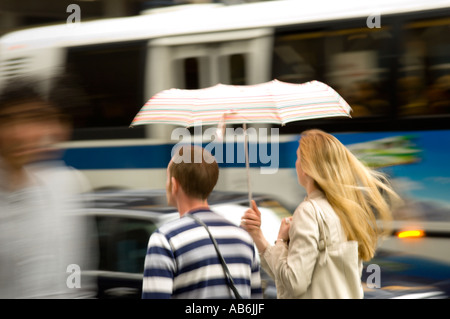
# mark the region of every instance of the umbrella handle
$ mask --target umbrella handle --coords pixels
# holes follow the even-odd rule
[[[249,163],[248,144],[247,124],[244,121],[243,125],[244,135],[244,149],[245,153],[246,169],[247,180],[248,196],[249,205],[250,209],[252,206],[252,202],[251,204],[252,198],[252,194],[250,182]]]

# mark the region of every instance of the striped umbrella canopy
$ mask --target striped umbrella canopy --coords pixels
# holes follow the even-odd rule
[[[156,94],[145,104],[132,121],[131,126],[147,124],[170,124],[188,127],[199,125],[215,125],[226,119],[226,124],[261,123],[268,123],[285,125],[286,123],[303,120],[332,117],[350,117],[351,108],[347,103],[333,88],[319,81],[313,81],[300,84],[295,84],[274,80],[254,85],[230,85],[218,84],[209,88],[191,90],[185,89],[170,89],[162,91]]]
[[[249,172],[248,140],[246,130],[248,124],[285,124],[291,122],[311,119],[335,117],[350,117],[351,108],[347,103],[333,88],[319,81],[313,81],[300,84],[294,84],[273,80],[265,83],[253,85],[230,85],[218,84],[214,86],[202,89],[171,89],[162,91],[154,95],[141,109],[133,120],[130,126],[149,124],[169,124],[187,127],[218,124],[224,128],[225,124],[243,124],[245,139],[244,145],[246,165],[248,194],[250,208],[252,196]]]

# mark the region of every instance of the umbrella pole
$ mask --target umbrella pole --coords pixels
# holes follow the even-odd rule
[[[245,123],[243,123],[244,137],[244,147],[246,166],[247,183],[248,193],[249,207],[251,208],[252,206],[252,202],[251,204],[252,198],[252,194],[250,182],[249,163],[248,144],[247,124]]]

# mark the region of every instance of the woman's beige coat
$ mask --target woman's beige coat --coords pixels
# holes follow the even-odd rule
[[[261,256],[261,264],[265,271],[275,280],[278,298],[363,298],[363,293],[361,284],[362,264],[360,260],[355,261],[354,265],[359,265],[348,274],[349,279],[346,283],[347,287],[339,288],[343,283],[337,283],[324,286],[323,279],[315,276],[322,276],[315,273],[316,264],[319,254],[319,235],[318,216],[312,204],[308,199],[312,199],[319,205],[323,212],[326,224],[325,228],[330,238],[332,244],[347,243],[347,239],[338,217],[322,192],[316,190],[298,206],[294,213],[289,233],[289,245],[279,241],[273,246],[269,246]],[[327,271],[325,266],[320,272]],[[330,275],[326,280],[334,277]]]

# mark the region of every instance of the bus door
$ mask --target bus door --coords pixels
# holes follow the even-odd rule
[[[243,31],[200,34],[157,39],[150,41],[147,62],[145,94],[148,99],[159,91],[172,88],[189,89],[196,89],[208,87],[219,83],[239,85],[254,84],[269,81],[271,70],[270,66],[272,39],[272,31],[268,29],[256,29]],[[165,139],[169,138],[174,127],[169,125],[148,125],[147,130],[147,135],[152,138],[160,138]]]

